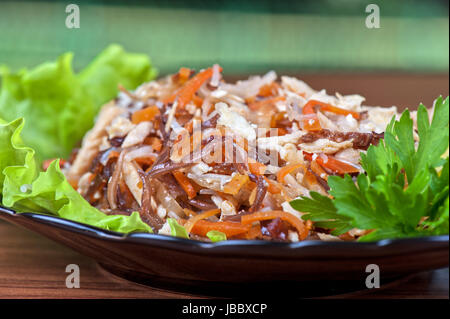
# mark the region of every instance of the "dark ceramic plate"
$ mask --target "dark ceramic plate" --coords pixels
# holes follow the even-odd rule
[[[10,210],[0,207],[0,218],[29,229],[65,245],[95,260],[104,268],[116,275],[138,282],[155,286],[204,294],[234,295],[241,294],[245,295],[248,287],[258,287],[257,292],[266,295],[269,282],[272,292],[281,292],[272,288],[279,284],[282,292],[288,292],[287,287],[294,287],[298,292],[298,283],[311,295],[317,295],[324,289],[338,293],[349,290],[364,288],[366,265],[375,264],[379,266],[382,282],[421,271],[436,269],[447,266],[449,262],[449,236],[442,236],[408,239],[386,240],[369,243],[307,241],[295,243],[282,243],[259,241],[229,241],[217,243],[208,243],[146,233],[135,233],[126,235],[51,216],[33,213],[16,213]]]

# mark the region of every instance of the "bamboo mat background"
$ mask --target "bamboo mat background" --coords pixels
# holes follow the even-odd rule
[[[261,73],[273,68],[280,72],[289,71],[293,73],[311,72],[370,71],[448,72],[449,40],[448,2],[440,0],[428,1],[409,0],[403,1],[377,0],[381,13],[381,29],[369,29],[365,28],[365,7],[372,1],[356,0],[334,1],[321,0],[311,1],[240,1],[234,0],[213,2],[196,0],[186,1],[119,1],[79,0],[74,2],[80,6],[81,29],[66,29],[65,24],[65,6],[71,2],[61,1],[0,1],[0,64],[5,64],[13,68],[31,67],[47,60],[53,60],[60,54],[67,51],[75,52],[74,66],[76,70],[84,66],[102,49],[112,42],[121,44],[129,51],[143,52],[149,54],[162,74],[173,72],[181,65],[198,68],[218,62],[223,66],[227,74]]]

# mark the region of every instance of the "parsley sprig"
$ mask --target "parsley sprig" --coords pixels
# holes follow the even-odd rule
[[[306,214],[301,218],[315,222],[315,226],[331,230],[332,235],[340,235],[353,228],[373,231],[358,240],[363,241],[371,241],[389,238],[413,237],[449,234],[449,160],[448,156],[449,138],[449,97],[444,100],[440,96],[435,102],[434,113],[430,124],[428,111],[421,103],[417,112],[417,132],[419,139],[418,144],[414,138],[414,126],[409,110],[404,111],[397,122],[394,116],[386,129],[385,138],[376,146],[370,146],[366,154],[362,153],[360,162],[366,174],[361,174],[354,180],[348,174],[343,178],[331,175],[328,180],[331,198],[312,191],[309,197],[302,197],[291,201],[291,207]]]

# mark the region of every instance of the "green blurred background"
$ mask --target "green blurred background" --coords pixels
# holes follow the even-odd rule
[[[349,0],[335,1],[327,0],[305,1],[195,1],[79,1],[20,1],[0,2],[0,64],[6,64],[12,68],[31,67],[67,51],[75,51],[74,68],[79,69],[85,66],[95,55],[112,42],[121,44],[129,51],[148,53],[162,74],[176,71],[182,65],[197,68],[219,62],[229,76],[264,72],[273,68],[280,72],[299,73],[336,72],[409,71],[417,73],[447,73],[449,65],[449,32],[448,1],[397,1]],[[381,29],[368,29],[365,25],[365,7],[372,2],[378,4],[381,12]],[[66,29],[65,24],[65,8],[71,2],[80,6],[81,29]]]

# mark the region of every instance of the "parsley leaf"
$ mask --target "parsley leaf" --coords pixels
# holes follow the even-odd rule
[[[333,229],[332,234],[335,235],[339,235],[344,233],[353,228],[350,222],[351,219],[347,217],[338,215],[337,210],[331,199],[316,192],[310,192],[311,198],[307,197],[298,198],[290,202],[291,206],[298,211],[309,212],[303,216],[304,219],[308,219],[315,222],[315,226],[326,229]]]
[[[298,211],[305,212],[303,219],[313,221],[316,227],[331,229],[333,235],[340,235],[353,228],[372,231],[359,239],[365,241],[404,237],[449,234],[449,157],[441,158],[449,146],[449,98],[443,100],[441,96],[435,101],[434,114],[430,124],[428,110],[420,104],[417,114],[417,131],[419,142],[414,139],[414,124],[409,110],[404,111],[397,122],[394,117],[386,128],[385,137],[377,146],[370,146],[366,154],[362,153],[360,162],[366,173],[360,175],[354,180],[348,174],[343,178],[331,175],[328,180],[331,198],[311,191],[310,197],[304,197],[291,201],[291,206]]]

